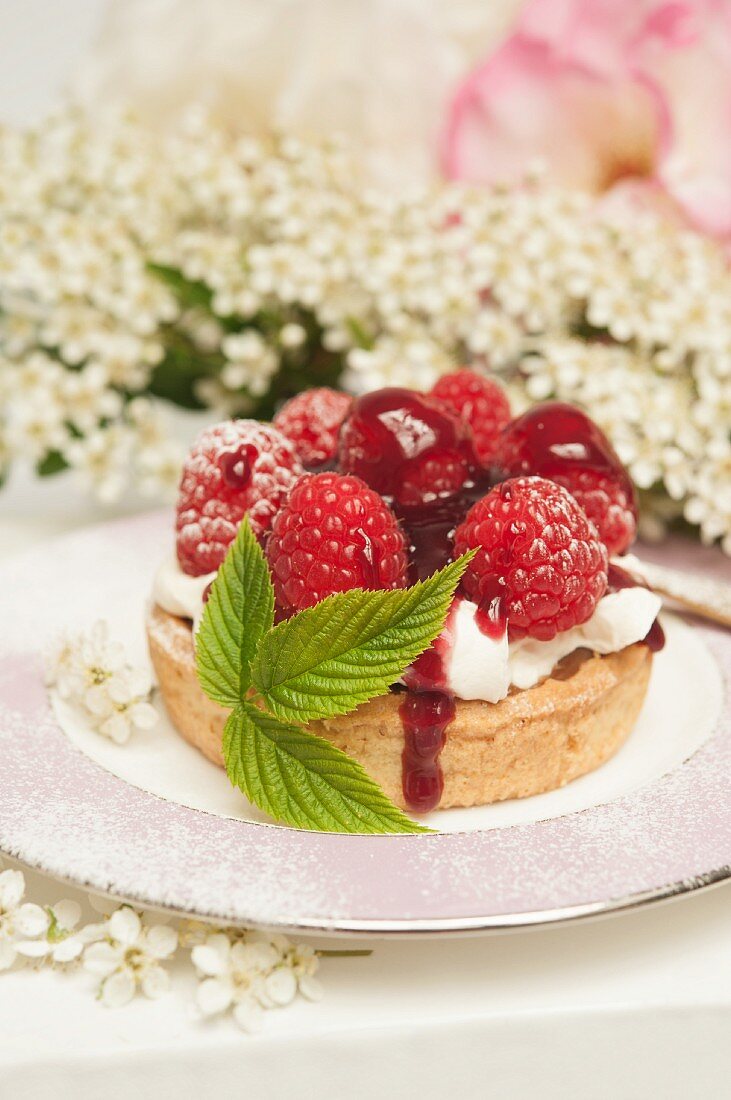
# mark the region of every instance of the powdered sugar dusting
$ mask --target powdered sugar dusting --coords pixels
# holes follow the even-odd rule
[[[59,539],[1,568],[0,576],[12,632],[0,636],[0,755],[3,761],[3,796],[0,800],[0,848],[50,873],[133,900],[226,920],[290,928],[353,930],[458,927],[500,924],[520,913],[528,923],[540,912],[600,907],[611,901],[727,873],[731,862],[731,636],[707,627],[698,628],[724,672],[726,699],[714,736],[681,768],[622,799],[561,818],[502,829],[431,836],[361,837],[315,834],[216,816],[169,802],[133,787],[99,767],[75,748],[57,726],[43,688],[40,652],[62,629],[81,629],[103,615],[111,587],[118,596],[143,589],[170,540],[169,516],[145,515]],[[129,599],[125,632],[144,655],[144,629],[138,600]],[[100,561],[113,562],[113,568],[93,568]]]

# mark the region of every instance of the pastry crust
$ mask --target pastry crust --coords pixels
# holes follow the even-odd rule
[[[636,644],[604,657],[578,650],[559,664],[552,675],[532,688],[514,692],[497,704],[459,699],[440,759],[445,784],[439,808],[479,805],[553,790],[600,766],[621,747],[636,722],[646,694],[653,656],[646,644]],[[222,766],[221,739],[228,711],[205,696],[197,681],[191,625],[154,605],[147,623],[149,647],[162,696],[172,722],[183,736],[213,762]],[[402,788],[402,758],[404,735],[398,709],[404,696],[394,692],[370,701],[346,716],[312,723],[310,729],[358,760],[397,805],[406,808]]]

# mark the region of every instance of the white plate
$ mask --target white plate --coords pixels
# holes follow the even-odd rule
[[[607,765],[556,792],[488,807],[437,812],[428,818],[437,836],[373,837],[307,833],[269,823],[229,785],[226,776],[180,739],[167,721],[120,748],[100,737],[66,703],[50,706],[42,685],[40,651],[64,631],[83,629],[102,616],[136,660],[145,660],[144,611],[154,566],[169,547],[170,514],[147,514],[52,541],[0,568],[6,622],[13,626],[0,641],[0,749],[3,761],[0,806],[0,848],[52,874],[146,904],[229,921],[328,932],[433,932],[500,928],[609,911],[716,881],[728,875],[731,858],[731,732],[723,679],[731,667],[731,639],[722,633],[666,617],[667,647],[656,659],[645,709],[625,747]]]

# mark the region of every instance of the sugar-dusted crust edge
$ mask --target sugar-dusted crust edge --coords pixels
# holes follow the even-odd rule
[[[600,766],[620,749],[635,724],[645,698],[652,665],[652,654],[647,646],[639,643],[604,657],[581,652],[566,659],[551,676],[531,689],[515,692],[497,704],[460,700],[440,758],[445,783],[440,808],[479,805],[554,790]],[[172,722],[184,738],[216,764],[222,767],[221,738],[228,711],[204,696],[196,676],[191,625],[154,605],[149,612],[147,631],[150,653],[163,700]],[[358,760],[397,805],[405,807],[401,783],[401,757],[404,739],[398,710],[402,697],[394,693],[367,702],[350,715],[313,723],[309,728]]]

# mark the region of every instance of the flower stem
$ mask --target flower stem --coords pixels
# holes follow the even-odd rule
[[[320,958],[331,957],[361,957],[370,956],[374,952],[370,949],[343,949],[341,950],[317,950],[316,953]]]

